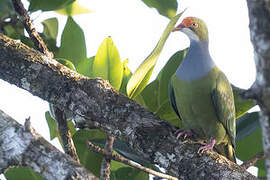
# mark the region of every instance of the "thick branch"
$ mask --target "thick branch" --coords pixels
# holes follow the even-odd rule
[[[264,147],[265,157],[265,166],[267,170],[267,176],[270,180],[270,72],[270,12],[270,0],[247,0],[248,9],[249,13],[250,25],[250,32],[251,40],[253,44],[254,48],[254,55],[257,73],[255,85],[257,85],[253,88],[256,93],[256,99],[261,109],[260,116],[260,121],[262,129],[262,134]]]
[[[64,154],[58,150],[38,134],[35,131],[30,125],[30,121],[28,120],[26,121],[25,126],[19,125],[16,121],[0,110],[0,152],[0,173],[2,173],[7,169],[13,166],[27,166],[33,168],[33,170],[41,174],[47,179],[89,179],[96,180],[97,178],[93,175],[87,172],[87,170],[82,167],[68,156]]]
[[[78,128],[85,128],[95,126],[115,136],[116,138],[121,136],[127,143],[143,157],[151,162],[160,166],[166,169],[168,173],[181,179],[254,179],[256,178],[239,166],[226,159],[214,152],[210,152],[200,155],[197,152],[199,146],[191,141],[178,142],[174,136],[175,128],[167,122],[160,119],[142,107],[113,89],[107,81],[99,79],[90,79],[76,73],[56,62],[47,58],[34,50],[29,48],[22,44],[8,38],[0,34],[0,78],[28,91],[33,94],[49,102],[72,111],[75,115],[74,119]]]

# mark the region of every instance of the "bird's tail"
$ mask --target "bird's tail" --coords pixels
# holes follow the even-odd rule
[[[222,144],[224,143],[215,146],[215,148],[219,154],[220,154],[226,157],[230,160],[236,163],[236,160],[234,148],[232,144],[231,143],[230,141],[228,144]]]

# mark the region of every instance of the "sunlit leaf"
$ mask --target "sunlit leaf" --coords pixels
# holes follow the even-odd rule
[[[59,53],[55,55],[58,58],[62,58],[67,59],[72,62],[75,66],[75,67],[79,64],[81,60],[86,59],[86,47],[84,33],[83,31],[77,23],[70,17],[68,17],[68,19],[63,31],[61,38],[61,45],[59,51]]]
[[[132,73],[128,67],[127,65],[128,61],[128,59],[126,59],[123,63],[123,74],[122,83],[119,91],[124,94],[126,95],[126,87],[128,82],[132,75]]]
[[[171,18],[175,16],[178,6],[177,0],[141,0],[148,6],[154,8],[156,8],[160,14],[169,18]]]
[[[104,40],[100,46],[93,62],[93,76],[96,77],[101,77],[101,78],[109,80],[110,84],[118,91],[120,87],[122,82],[123,71],[123,67],[122,63],[120,59],[120,56],[116,47],[113,42],[111,37],[109,37]]]
[[[78,1],[76,1],[66,7],[62,9],[56,10],[57,13],[68,16],[72,16],[80,14],[89,13],[92,11],[88,9],[78,3]]]
[[[183,12],[171,19],[171,20],[164,31],[158,43],[154,49],[150,54],[142,63],[131,77],[128,83],[127,88],[127,95],[131,98],[135,98],[138,94],[142,93],[141,92],[147,84],[150,77],[154,68],[159,55],[169,35],[174,27],[174,26],[182,14]]]
[[[41,174],[35,172],[32,168],[19,166],[17,167],[9,168],[4,174],[7,180],[18,180],[16,179],[23,180],[45,180],[45,178],[40,175]]]

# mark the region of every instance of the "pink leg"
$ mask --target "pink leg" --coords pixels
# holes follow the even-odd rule
[[[185,140],[186,137],[190,137],[194,134],[189,130],[179,130],[177,133],[177,137],[175,138],[179,139],[182,135],[183,136]]]
[[[211,139],[209,144],[204,145],[199,148],[198,153],[202,153],[209,150],[212,150],[215,144],[215,139]]]

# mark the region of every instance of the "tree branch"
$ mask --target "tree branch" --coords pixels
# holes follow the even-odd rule
[[[174,132],[177,129],[165,121],[160,119],[133,101],[122,95],[112,88],[108,81],[100,79],[90,79],[75,72],[63,66],[54,60],[49,59],[36,51],[16,41],[10,39],[3,35],[0,35],[0,78],[28,91],[33,94],[55,105],[69,110],[74,113],[74,120],[78,128],[85,128],[95,126],[116,137],[121,137],[135,150],[143,157],[153,163],[165,168],[170,175],[183,179],[257,179],[237,165],[220,155],[212,151],[201,154],[197,153],[199,145],[189,140],[184,142],[175,140]]]
[[[112,159],[116,161],[121,162],[130,166],[138,169],[147,173],[161,178],[165,178],[169,180],[178,180],[178,179],[169,175],[161,173],[145,167],[138,165],[138,164],[131,161],[118,154],[116,154],[112,152],[108,152],[104,150],[90,142],[88,142],[88,144],[91,150],[95,152],[103,155]]]
[[[256,92],[256,100],[259,105],[261,110],[260,115],[260,122],[262,129],[263,144],[264,148],[265,156],[265,164],[268,180],[270,177],[270,73],[269,75],[270,69],[270,30],[269,32],[270,26],[270,0],[247,0],[247,4],[249,13],[250,26],[250,33],[251,39],[254,49],[254,58],[256,66],[256,70],[257,72],[255,84],[256,89],[253,88],[253,91]]]
[[[246,169],[250,167],[255,165],[260,159],[264,158],[264,152],[259,152],[259,153],[255,155],[255,156],[250,159],[246,161],[242,164],[241,163],[241,167],[245,168]]]
[[[66,117],[65,112],[61,110],[62,109],[56,107],[55,110],[55,118],[57,121],[59,134],[60,136],[64,147],[63,148],[65,153],[69,155],[76,161],[79,163],[80,163],[79,158],[76,152],[76,149],[73,143],[72,136],[71,134],[68,126]]]
[[[16,121],[0,110],[0,140],[1,144],[0,149],[0,173],[4,173],[4,171],[13,166],[26,166],[31,167],[34,171],[39,173],[47,179],[87,179],[96,180],[97,178],[73,160],[68,156],[64,154],[57,149],[35,132],[35,130],[31,127],[29,118],[27,119],[24,126],[20,125]]]
[[[111,163],[111,158],[109,157],[104,156],[103,160],[102,161],[100,173],[100,180],[110,180]],[[104,149],[107,153],[111,154],[113,151],[114,137],[109,135],[107,135],[107,137]]]
[[[38,50],[43,53],[47,56],[51,58],[53,58],[53,54],[49,51],[46,45],[43,40],[38,33],[33,25],[29,15],[28,14],[28,13],[24,7],[21,1],[22,0],[12,0],[12,1],[14,8],[19,15],[21,16],[22,22],[23,23],[25,28],[34,44],[37,49]]]

